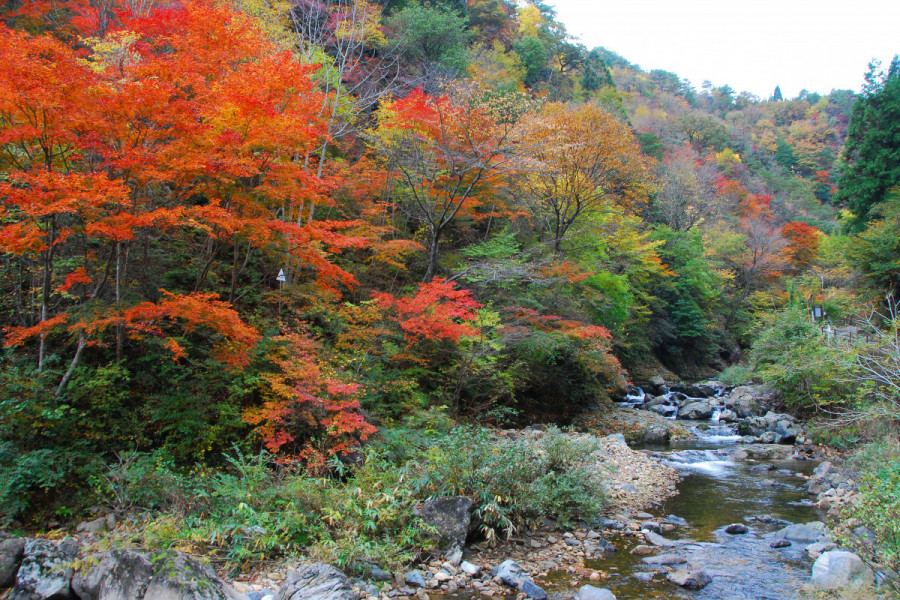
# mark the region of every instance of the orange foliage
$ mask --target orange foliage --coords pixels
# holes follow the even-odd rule
[[[783,251],[786,259],[792,266],[795,271],[808,267],[817,257],[822,232],[815,227],[802,222],[790,222],[782,227],[781,232],[787,243]]]
[[[263,405],[244,412],[244,420],[254,426],[269,450],[281,454],[284,461],[304,459],[310,468],[322,467],[327,455],[347,454],[377,429],[367,422],[359,411],[359,403],[355,396],[361,386],[343,381],[320,359],[322,351],[318,344],[307,335],[292,333],[274,339],[278,346],[271,359],[279,369],[279,373],[267,374]]]

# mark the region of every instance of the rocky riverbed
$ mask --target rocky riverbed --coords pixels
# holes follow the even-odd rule
[[[801,424],[773,410],[777,402],[763,392],[709,386],[676,392],[657,386],[658,396],[646,395],[584,416],[571,436],[596,442],[593,467],[605,474],[609,496],[603,517],[563,529],[548,520],[532,531],[519,531],[500,543],[466,540],[471,502],[465,498],[437,500],[435,505],[422,507],[421,515],[452,541],[445,553],[402,572],[388,573],[371,565],[367,578],[351,580],[330,565],[281,563],[227,580],[191,557],[174,551],[149,553],[129,548],[97,553],[96,530],[115,525],[108,517],[82,525],[78,534],[62,540],[0,538],[0,587],[15,586],[0,597],[15,600],[172,600],[357,600],[361,598],[518,597],[608,600],[616,598],[790,598],[805,592],[856,585],[861,599],[873,579],[856,556],[837,548],[822,519],[839,515],[841,507],[853,502],[855,484],[829,462],[819,462],[822,450],[794,443],[806,441]],[[645,406],[661,396],[682,415],[679,421]],[[506,437],[542,437],[542,427],[497,432]],[[651,449],[629,447],[628,442],[657,444]],[[730,410],[735,420],[721,422],[717,417]],[[744,424],[745,436],[736,430]]]

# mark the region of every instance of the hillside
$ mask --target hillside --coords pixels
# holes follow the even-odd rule
[[[672,72],[643,70],[611,50],[580,46],[546,3],[499,0],[303,0],[67,0],[32,2],[7,1],[0,8],[0,315],[5,350],[0,358],[0,525],[39,529],[70,520],[115,495],[128,478],[159,477],[159,482],[231,475],[245,457],[262,456],[256,466],[306,470],[312,481],[345,482],[373,446],[380,460],[402,464],[457,426],[514,427],[550,423],[563,426],[650,378],[767,382],[781,392],[790,411],[813,418],[816,440],[885,457],[897,449],[898,363],[896,292],[900,270],[900,62],[860,75],[862,90],[761,99],[725,86],[695,88]],[[365,488],[375,493],[397,483],[385,465]],[[151,495],[113,500],[150,509],[163,500]],[[494,507],[510,524],[519,522],[515,507]],[[302,535],[274,551],[303,547]],[[563,509],[549,501],[538,513]],[[451,494],[434,483],[427,493]],[[878,479],[877,464],[861,469]]]

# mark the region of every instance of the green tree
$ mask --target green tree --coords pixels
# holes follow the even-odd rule
[[[887,73],[879,72],[877,62],[872,63],[866,77],[862,95],[853,107],[844,149],[836,199],[846,204],[854,214],[852,228],[859,229],[871,218],[870,214],[874,206],[884,201],[890,189],[900,184],[900,58],[895,56]]]
[[[783,101],[784,99],[779,85],[778,87],[777,84],[771,99],[773,101]]]
[[[422,66],[430,64],[437,64],[456,73],[464,73],[468,63],[467,43],[470,35],[467,29],[468,20],[451,11],[437,7],[416,5],[407,6],[392,16],[387,23],[389,29],[394,32],[393,38],[399,49],[407,59]]]
[[[543,43],[538,37],[533,36],[529,36],[517,41],[514,45],[514,51],[519,56],[526,71],[525,80],[525,84],[530,87],[536,84],[542,80],[547,70],[547,62],[549,58],[549,54]]]

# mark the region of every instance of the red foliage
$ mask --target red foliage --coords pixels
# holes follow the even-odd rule
[[[787,243],[783,251],[786,259],[796,272],[808,266],[816,259],[820,243],[821,232],[815,227],[802,222],[790,222],[782,227],[781,232]]]
[[[321,360],[322,351],[316,342],[308,336],[294,333],[279,337],[275,341],[278,345],[270,358],[280,370],[265,377],[264,401],[261,406],[247,410],[244,414],[244,420],[253,426],[269,450],[282,455],[282,461],[305,460],[312,469],[323,466],[326,455],[347,454],[378,429],[366,422],[359,410],[359,403],[355,396],[361,386],[343,381]]]
[[[389,312],[391,318],[398,323],[409,345],[424,340],[447,340],[455,342],[464,336],[475,336],[479,333],[477,328],[469,324],[477,318],[477,311],[482,305],[475,301],[468,290],[456,288],[455,283],[437,278],[428,283],[421,283],[415,295],[408,298],[396,298],[386,293],[373,293],[373,297],[381,309]]]

